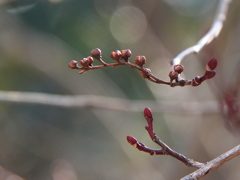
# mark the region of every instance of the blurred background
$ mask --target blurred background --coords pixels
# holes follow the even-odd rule
[[[240,68],[239,60],[240,56],[239,48],[240,26],[240,1],[236,0],[232,1],[224,27],[219,37],[202,50],[200,54],[187,56],[182,63],[185,67],[184,77],[191,79],[205,72],[205,66],[209,59],[216,57],[219,61],[216,77],[203,83],[197,87],[177,87],[173,88],[163,85],[154,84],[142,78],[137,71],[128,67],[105,68],[98,70],[90,71],[80,76],[77,70],[68,69],[68,63],[72,60],[79,60],[90,55],[92,49],[101,48],[104,61],[108,63],[114,62],[109,57],[110,52],[119,49],[131,49],[132,53],[131,62],[138,55],[144,55],[147,59],[146,66],[159,78],[168,81],[168,74],[171,70],[170,61],[183,50],[195,44],[208,31],[215,16],[218,0],[197,0],[75,0],[0,0],[0,91],[11,91],[32,92],[64,95],[79,95],[98,99],[101,96],[102,101],[97,102],[100,106],[68,107],[29,103],[0,102],[0,166],[5,169],[18,175],[8,176],[2,172],[1,179],[52,180],[120,180],[124,179],[135,180],[159,179],[164,180],[179,179],[197,169],[187,167],[182,163],[169,156],[153,156],[139,151],[128,144],[126,140],[127,135],[134,136],[141,142],[152,148],[158,148],[150,139],[144,127],[146,123],[142,111],[146,105],[153,109],[155,131],[158,136],[173,149],[196,161],[207,162],[239,144],[238,128],[240,119],[238,108],[239,104]],[[232,180],[239,179],[239,159],[237,157],[208,175],[202,179]],[[112,102],[113,109],[104,107],[108,98],[116,98],[116,102],[123,99],[130,103],[134,102],[143,108],[118,107]]]

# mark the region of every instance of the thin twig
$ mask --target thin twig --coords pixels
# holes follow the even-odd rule
[[[198,162],[188,158],[181,154],[175,151],[168,146],[162,141],[157,137],[155,138],[154,142],[158,143],[156,144],[161,144],[162,149],[155,149],[149,148],[144,144],[140,142],[138,142],[135,138],[131,136],[127,136],[127,138],[128,142],[140,151],[142,151],[151,155],[151,156],[158,155],[168,155],[173,157],[184,163],[186,166],[191,167],[200,168],[204,166],[204,164],[200,162]]]
[[[232,149],[221,155],[211,161],[207,163],[202,167],[194,172],[182,178],[181,180],[194,180],[199,179],[203,177],[209,173],[210,172],[216,169],[228,161],[237,156],[240,155],[240,144]]]
[[[213,101],[199,103],[195,102],[171,102],[138,100],[131,100],[120,98],[108,97],[104,96],[84,95],[64,95],[52,94],[33,92],[6,91],[0,91],[0,103],[14,103],[37,104],[42,105],[64,107],[68,108],[75,107],[89,107],[107,109],[119,111],[126,111],[139,112],[147,106],[151,107],[152,111],[157,112],[171,113],[180,114],[190,114],[197,115],[203,113],[203,114],[212,113],[219,113],[218,103]]]
[[[88,71],[89,70],[101,69],[102,68],[109,67],[126,66],[130,66],[132,68],[136,69],[145,74],[146,74],[146,78],[151,81],[158,84],[163,84],[170,85],[170,83],[162,80],[153,75],[151,72],[148,72],[148,69],[144,68],[142,68],[129,62],[122,62],[118,61],[115,63],[108,63],[110,64],[105,63],[101,58],[101,61],[102,65],[97,65],[85,67],[77,67],[74,69],[83,70],[78,73],[81,74],[82,74]],[[177,86],[179,86],[179,83],[173,83],[172,87]],[[186,83],[186,85],[191,85],[190,83]],[[190,80],[189,82],[191,82]]]
[[[162,149],[159,149],[157,150],[149,148],[142,143],[137,141],[138,140],[131,136],[127,136],[127,141],[132,145],[139,150],[150,154],[151,155],[169,155],[177,159],[185,164],[185,165],[190,167],[201,168],[204,164],[200,162],[195,161],[192,159],[190,159],[185,156],[184,155],[177,152],[172,149],[166,144],[158,137],[155,134],[153,130],[153,121],[152,112],[150,108],[145,108],[144,111],[144,116],[148,124],[148,126],[145,126],[146,131],[147,130],[152,141],[159,145]]]
[[[229,6],[229,2],[230,4],[231,0],[220,0],[219,3],[218,9],[214,20],[212,26],[208,32],[203,38],[199,40],[197,44],[193,46],[188,48],[183,51],[173,59],[171,63],[173,66],[177,64],[181,64],[182,61],[185,57],[186,56],[192,53],[197,53],[206,45],[211,42],[214,38],[218,37],[219,34],[223,26],[223,24],[226,18],[227,13]]]

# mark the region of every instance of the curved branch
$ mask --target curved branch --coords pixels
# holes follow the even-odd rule
[[[230,4],[231,0],[220,0],[219,3],[218,9],[216,15],[216,16],[210,29],[206,35],[199,40],[197,44],[191,47],[190,47],[183,51],[173,59],[171,63],[173,66],[179,64],[181,64],[182,60],[188,55],[192,53],[197,53],[206,45],[211,42],[214,38],[218,37],[219,34],[223,26],[223,24],[226,18],[227,13],[229,6],[229,2]]]

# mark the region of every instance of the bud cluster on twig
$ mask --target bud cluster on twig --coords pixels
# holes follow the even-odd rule
[[[102,58],[101,50],[98,48],[91,50],[91,55],[87,57],[82,59],[79,64],[82,66],[79,66],[77,61],[73,60],[67,65],[70,67],[68,68],[82,70],[78,73],[82,74],[90,70],[103,68],[106,67],[114,67],[118,66],[123,65],[129,66],[140,71],[140,75],[144,78],[145,78],[155,83],[160,84],[170,85],[171,87],[188,85],[197,86],[201,84],[204,80],[210,79],[214,77],[216,73],[214,70],[217,66],[217,61],[214,57],[209,61],[206,67],[206,71],[204,75],[200,77],[201,76],[196,76],[195,78],[191,80],[187,80],[181,77],[181,74],[184,70],[184,66],[180,64],[178,64],[174,65],[173,69],[169,74],[170,81],[168,82],[162,80],[153,75],[150,69],[143,66],[146,64],[146,57],[144,56],[136,56],[133,64],[129,60],[130,56],[132,55],[131,50],[128,49],[124,50],[117,50],[110,53],[111,60],[112,59],[116,61],[117,62],[108,64]],[[100,65],[94,65],[94,59],[95,59],[100,62]]]

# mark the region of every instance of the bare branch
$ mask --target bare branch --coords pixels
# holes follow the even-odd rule
[[[182,178],[181,180],[195,180],[203,177],[209,173],[210,172],[216,169],[228,161],[237,156],[240,155],[240,145],[237,146],[223,154],[209,162],[207,162],[204,166],[192,173]]]
[[[223,26],[223,24],[226,18],[227,13],[229,6],[229,2],[230,4],[231,0],[220,0],[219,3],[218,9],[214,20],[212,26],[208,32],[203,38],[199,40],[197,44],[191,47],[190,47],[183,51],[173,59],[171,63],[173,66],[177,64],[181,64],[182,60],[188,55],[192,53],[197,53],[206,45],[211,42],[214,38],[218,37],[219,34]]]
[[[150,108],[145,108],[144,111],[144,116],[148,124],[149,125],[144,128],[148,131],[148,133],[153,142],[157,144],[162,148],[157,150],[146,147],[143,143],[137,141],[137,139],[131,136],[127,136],[127,141],[133,146],[139,150],[150,154],[151,155],[169,155],[177,159],[182,162],[186,165],[190,167],[194,167],[199,168],[199,169],[181,179],[182,180],[196,180],[201,178],[208,174],[209,172],[214,170],[216,169],[228,161],[237,156],[240,155],[240,145],[239,145],[223,154],[209,162],[205,163],[198,162],[192,159],[190,159],[172,149],[166,144],[158,137],[156,135],[153,130],[153,120],[152,113]]]
[[[108,109],[112,110],[121,111],[130,111],[137,112],[141,111],[147,106],[151,107],[154,112],[159,112],[181,114],[190,114],[197,115],[203,113],[203,114],[214,113],[219,113],[218,103],[213,101],[197,103],[198,102],[171,102],[138,100],[131,100],[120,98],[108,97],[104,96],[84,95],[62,95],[32,92],[5,91],[0,91],[0,103],[17,103],[36,104],[52,106],[67,107],[65,108],[74,107],[88,107]],[[186,112],[186,108],[188,109]]]
[[[144,111],[144,116],[147,121],[148,124],[149,125],[144,128],[147,130],[152,141],[159,145],[162,149],[159,149],[157,150],[149,148],[142,143],[137,141],[138,140],[131,136],[127,136],[127,140],[129,143],[130,144],[139,150],[150,154],[151,155],[169,155],[177,159],[185,164],[186,166],[199,168],[203,167],[204,164],[200,162],[195,161],[184,156],[184,155],[177,152],[172,149],[162,141],[161,141],[159,137],[156,136],[153,130],[153,120],[152,113],[150,109],[151,108],[145,108]]]

